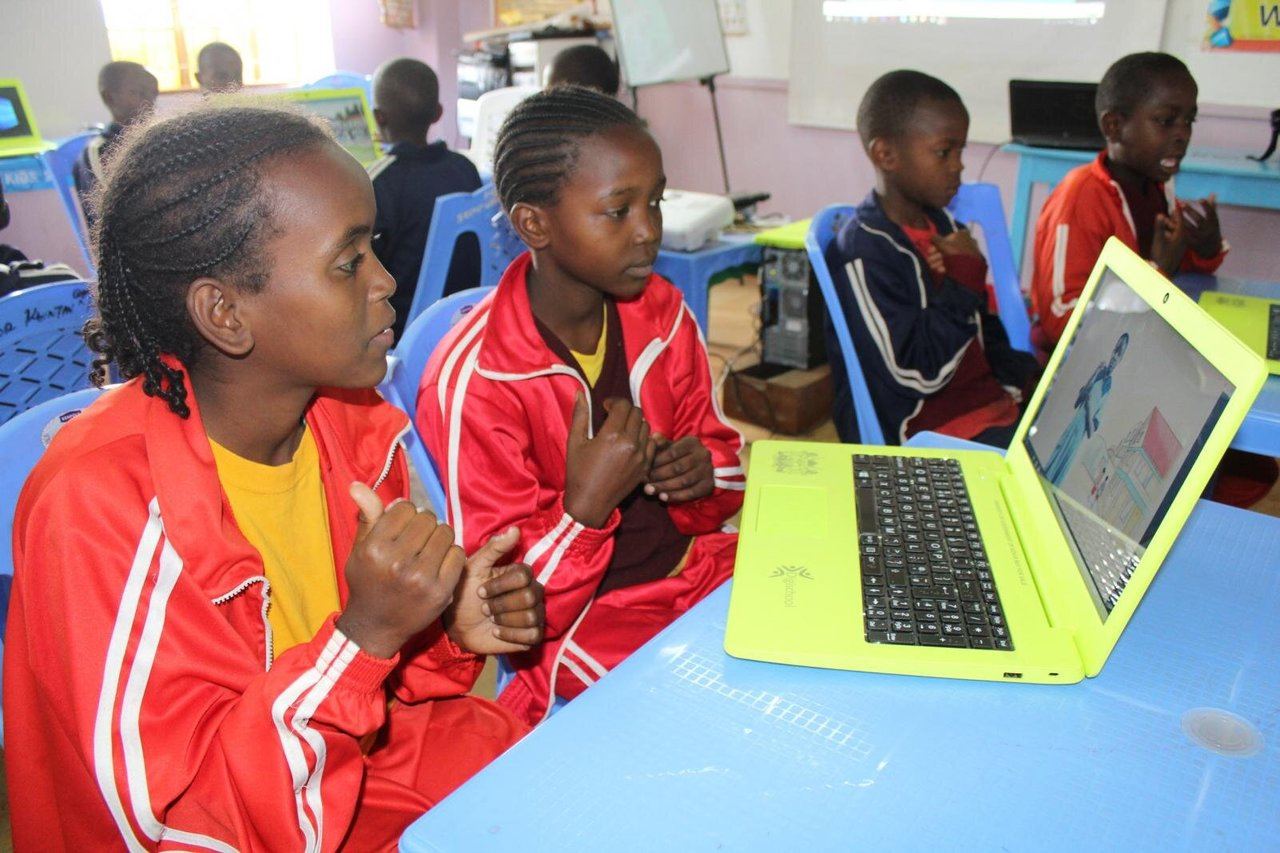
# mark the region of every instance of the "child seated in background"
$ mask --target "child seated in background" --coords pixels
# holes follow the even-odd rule
[[[1188,148],[1197,111],[1197,85],[1183,62],[1167,54],[1150,52],[1127,55],[1108,68],[1097,90],[1096,113],[1107,147],[1094,161],[1071,171],[1049,196],[1037,222],[1034,241],[1034,270],[1030,296],[1039,320],[1033,332],[1038,347],[1050,351],[1058,341],[1107,239],[1114,235],[1169,276],[1181,270],[1211,273],[1221,265],[1227,249],[1221,235],[1214,196],[1191,204],[1174,198],[1172,181]]]
[[[58,432],[22,489],[13,521],[14,585],[4,650],[5,760],[15,848],[25,850],[387,850],[412,821],[526,732],[511,712],[469,693],[488,654],[526,650],[541,640],[540,588],[525,566],[494,566],[518,541],[507,528],[465,557],[452,531],[409,502],[410,474],[400,442],[409,425],[373,388],[385,374],[395,282],[370,254],[375,199],[365,172],[319,122],[282,109],[209,103],[129,136],[107,169],[95,238],[100,274],[86,341],[124,380]]]
[[[560,86],[532,95],[510,113],[496,142],[495,183],[503,207],[529,250],[514,261],[495,290],[447,334],[427,364],[418,399],[418,426],[445,480],[451,522],[465,548],[515,524],[522,533],[517,552],[546,587],[546,642],[514,657],[515,678],[497,700],[531,724],[541,720],[558,697],[572,699],[730,576],[738,537],[720,530],[743,502],[742,437],[719,415],[705,343],[677,288],[653,272],[662,232],[660,202],[665,184],[660,150],[634,113],[616,100],[582,87]]]
[[[406,323],[417,284],[436,199],[448,193],[476,191],[482,184],[476,168],[466,156],[448,150],[444,141],[427,142],[428,130],[442,116],[437,75],[429,66],[413,58],[397,58],[382,65],[375,74],[373,110],[384,141],[391,146],[389,153],[368,168],[377,201],[377,219],[373,251],[398,284],[391,301],[397,315],[394,331],[398,339]],[[480,278],[480,256],[478,242],[473,238],[459,240],[452,259],[432,259],[450,264],[444,294],[478,285]]]
[[[876,186],[831,244],[827,259],[886,441],[899,444],[918,431],[929,430],[1006,447],[1020,415],[1020,404],[1039,376],[1038,364],[1031,355],[1014,350],[998,317],[987,310],[986,265],[973,236],[945,210],[960,186],[969,119],[959,96],[947,83],[917,71],[897,70],[874,81],[860,104],[857,129],[876,173]],[[828,321],[827,340],[837,387],[834,418],[841,441],[858,441],[851,391],[833,329]]]
[[[158,96],[158,80],[145,67],[135,62],[117,61],[104,65],[98,74],[98,86],[101,99],[110,112],[112,120],[99,135],[90,141],[73,167],[74,182],[86,220],[91,228],[96,215],[89,203],[103,170],[103,163],[111,154],[126,127],[146,117],[153,109]]]
[[[598,45],[581,44],[568,48],[555,55],[548,70],[546,88],[552,88],[559,85],[578,85],[597,90],[611,97],[616,97],[620,87],[620,75],[616,62]]]
[[[0,298],[12,292],[34,286],[58,281],[79,279],[80,275],[67,265],[59,263],[47,264],[41,261],[30,261],[23,252],[12,246],[0,242]],[[10,216],[9,206],[5,199],[2,184],[0,184],[0,232],[9,226]]]
[[[243,86],[243,62],[240,55],[233,46],[224,42],[211,42],[200,49],[197,58],[197,71],[194,75],[203,95],[238,92]]]

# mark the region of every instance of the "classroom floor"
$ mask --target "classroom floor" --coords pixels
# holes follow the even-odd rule
[[[726,363],[732,359],[736,368],[747,367],[758,359],[750,348],[755,337],[756,319],[759,302],[759,292],[755,279],[750,278],[740,281],[731,281],[719,284],[710,293],[708,346],[714,373],[718,379]],[[792,437],[772,434],[765,428],[742,422],[734,422],[749,442],[764,438],[827,441],[837,441],[834,425],[828,419],[806,435]],[[0,853],[12,851],[10,835],[6,780],[0,775]],[[490,698],[494,697],[495,669],[492,659],[472,691],[476,694]],[[1252,510],[1280,518],[1280,483]],[[426,502],[418,488],[415,498],[420,505]],[[749,446],[744,456],[744,465],[749,465]],[[4,752],[0,749],[0,763]]]

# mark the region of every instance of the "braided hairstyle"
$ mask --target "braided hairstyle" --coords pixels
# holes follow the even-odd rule
[[[555,203],[560,189],[573,171],[582,143],[587,139],[616,127],[644,128],[644,123],[634,112],[616,100],[593,90],[574,85],[566,85],[552,88],[532,95],[523,101],[508,115],[499,132],[494,151],[494,182],[499,199],[508,213],[518,203],[546,205]]]
[[[285,108],[228,103],[207,103],[182,115],[131,129],[110,161],[94,204],[99,215],[92,234],[99,273],[96,296],[96,315],[86,323],[84,334],[89,347],[100,356],[94,360],[94,382],[101,384],[112,362],[123,380],[142,375],[145,394],[163,398],[173,412],[184,418],[190,414],[182,372],[160,360],[167,353],[190,367],[204,344],[188,314],[185,301],[188,284],[202,276],[217,277],[250,292],[260,291],[266,281],[263,247],[272,230],[272,207],[260,177],[268,161],[279,154],[332,142],[328,130],[310,118]]]

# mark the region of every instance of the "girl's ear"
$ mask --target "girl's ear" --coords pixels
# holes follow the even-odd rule
[[[522,240],[530,249],[539,250],[546,248],[550,241],[549,218],[546,211],[540,207],[522,202],[516,204],[508,214],[509,219],[513,227]]]
[[[200,336],[211,345],[228,356],[236,358],[246,356],[254,347],[253,335],[238,301],[238,292],[216,279],[204,277],[192,282],[187,291],[186,304],[188,313]]]

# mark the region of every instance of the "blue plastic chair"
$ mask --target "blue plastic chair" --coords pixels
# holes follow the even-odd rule
[[[953,216],[962,223],[977,223],[985,242],[986,254],[993,280],[998,313],[1013,348],[1032,353],[1031,324],[1025,300],[1022,294],[1013,250],[998,186],[988,183],[971,183],[962,185],[949,207]]]
[[[16,415],[40,403],[89,386],[92,356],[81,334],[82,325],[93,314],[89,285],[82,281],[66,281],[41,285],[14,292],[0,299],[0,425]]]
[[[101,389],[89,388],[43,402],[0,425],[0,543],[0,614],[0,668],[3,660],[3,647],[14,568],[11,549],[13,520],[17,501],[25,481],[58,427],[78,414],[102,393]],[[2,714],[0,716],[0,746],[3,746]]]
[[[853,401],[860,443],[880,446],[885,443],[883,432],[853,344],[852,335],[826,259],[827,249],[843,226],[854,215],[855,209],[852,205],[832,205],[823,209],[813,220],[805,239],[805,245],[811,267],[818,281],[840,348]]]
[[[526,248],[511,226],[502,210],[492,185],[486,185],[470,193],[453,193],[440,196],[436,200],[414,295],[407,318],[410,323],[425,309],[439,300],[443,294],[455,246],[462,235],[471,233],[478,239],[481,255],[481,277],[476,286],[486,287],[496,285],[511,262]]]
[[[73,167],[90,141],[98,135],[95,130],[74,135],[60,141],[55,148],[43,154],[44,163],[51,173],[86,265],[86,275],[93,279],[96,274],[90,249],[87,228],[74,183]]]
[[[364,90],[368,107],[373,107],[372,80],[371,75],[363,75],[352,72],[337,71],[305,85],[303,89],[337,89],[358,88]]]
[[[493,287],[480,287],[453,294],[436,302],[409,324],[393,352],[389,354],[387,376],[379,387],[385,399],[408,414],[412,425],[404,440],[411,462],[423,481],[429,499],[438,518],[447,518],[447,499],[437,466],[416,428],[416,409],[419,386],[428,360],[440,341],[459,319],[491,291]]]

